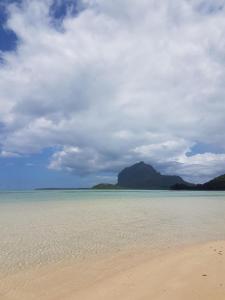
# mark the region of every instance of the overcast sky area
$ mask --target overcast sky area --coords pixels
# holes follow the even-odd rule
[[[85,187],[100,182],[115,182],[117,171],[140,160],[153,165],[163,174],[176,174],[191,182],[202,182],[225,173],[225,1],[220,0],[26,0],[16,1],[0,0],[0,189],[15,189],[41,187]]]

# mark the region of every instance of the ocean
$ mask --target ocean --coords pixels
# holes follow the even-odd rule
[[[98,256],[115,254],[130,249],[148,249],[152,251],[171,247],[215,240],[225,239],[225,192],[145,191],[122,190],[112,191],[77,190],[61,190],[57,191],[0,191],[0,272],[5,274],[28,268],[70,259],[82,261]]]

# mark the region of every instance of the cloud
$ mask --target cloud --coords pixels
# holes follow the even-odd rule
[[[53,2],[41,0],[24,1],[20,6],[9,5],[10,16],[6,25],[17,34],[19,41],[16,51],[3,53],[4,62],[0,70],[0,134],[2,151],[17,153],[21,155],[34,153],[50,147],[55,150],[49,165],[50,169],[61,170],[65,169],[80,174],[108,172],[115,172],[120,168],[139,159],[161,165],[164,172],[170,171],[191,178],[209,177],[223,170],[224,154],[192,154],[191,159],[188,153],[195,144],[202,143],[211,144],[225,151],[225,92],[224,88],[225,72],[225,16],[224,1],[206,1],[124,0],[87,0],[79,2],[80,13],[72,14],[70,0],[68,13],[61,18],[59,27],[55,25],[51,11]]]
[[[21,156],[17,153],[12,152],[8,152],[3,150],[3,151],[0,152],[0,158],[10,158],[15,157],[19,157]]]
[[[225,154],[216,154],[207,152],[207,153],[193,155],[191,156],[184,155],[180,157],[173,161],[165,162],[161,165],[159,163],[159,168],[162,168],[166,174],[178,174],[184,178],[188,181],[198,183],[203,183],[221,174],[224,174],[224,168]]]

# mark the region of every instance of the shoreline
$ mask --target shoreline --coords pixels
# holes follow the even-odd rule
[[[79,300],[139,300],[137,299],[146,300],[152,299],[163,300],[184,300],[188,299],[197,300],[225,300],[225,241],[214,241],[188,246],[181,246],[156,255],[151,254],[144,250],[131,254],[124,254],[111,258],[107,258],[91,263],[78,264],[70,262],[66,262],[45,266],[11,275],[1,280],[0,287],[0,300],[58,300],[62,299],[66,300],[70,300],[74,299]]]

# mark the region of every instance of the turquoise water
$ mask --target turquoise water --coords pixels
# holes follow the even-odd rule
[[[145,248],[153,251],[159,249],[198,242],[221,239],[225,239],[225,192],[183,192],[161,191],[74,191],[69,190],[65,191],[0,191],[0,272],[11,272],[32,266],[60,261],[64,259],[85,260],[100,255],[107,255],[119,253],[123,250]]]

